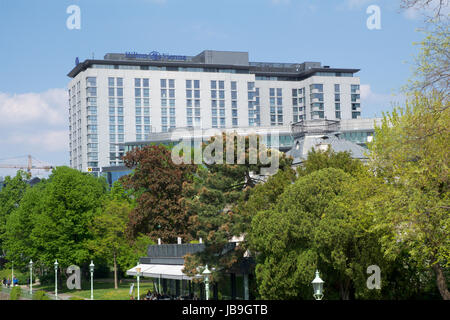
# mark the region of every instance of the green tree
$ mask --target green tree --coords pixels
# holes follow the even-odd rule
[[[405,108],[396,108],[392,113],[385,115],[381,127],[376,129],[374,142],[370,146],[370,167],[379,177],[383,177],[389,186],[389,201],[376,201],[377,223],[374,227],[384,229],[389,236],[383,238],[383,246],[387,254],[394,256],[405,250],[409,253],[412,261],[421,267],[431,269],[435,273],[437,286],[443,299],[450,299],[445,270],[449,266],[450,244],[449,226],[450,222],[449,210],[450,206],[449,177],[448,171],[450,155],[448,145],[450,138],[450,108],[441,94],[435,92],[433,95],[417,94],[408,101]]]
[[[185,271],[195,275],[197,266],[206,264],[217,270],[225,270],[242,260],[245,248],[239,245],[233,250],[227,250],[230,240],[235,236],[239,237],[243,235],[246,219],[245,214],[241,215],[237,207],[240,201],[247,201],[251,189],[264,181],[263,170],[275,164],[262,162],[261,153],[266,152],[268,158],[276,151],[278,158],[279,169],[283,169],[290,166],[292,161],[275,150],[266,150],[259,136],[240,137],[235,133],[214,137],[202,147],[205,151],[216,142],[221,141],[213,154],[214,162],[208,162],[203,166],[199,166],[192,183],[186,184],[184,190],[184,204],[190,212],[191,229],[193,237],[205,239],[205,251],[186,257]],[[249,161],[252,155],[260,155],[253,161]],[[219,273],[213,272],[213,278],[220,277]],[[242,151],[238,146],[238,141],[243,145]]]
[[[311,299],[311,283],[316,267],[323,272],[323,279],[327,282],[326,293],[329,299],[337,298],[346,299],[370,294],[365,287],[365,268],[370,265],[383,263],[382,255],[378,247],[378,236],[365,231],[363,216],[359,215],[356,204],[364,198],[363,194],[355,197],[355,193],[348,190],[359,180],[339,169],[325,168],[301,177],[286,189],[272,208],[258,212],[253,219],[249,236],[250,247],[257,255],[256,276],[261,297],[267,299]]]
[[[30,236],[39,259],[44,265],[51,267],[57,258],[61,268],[73,264],[80,264],[90,260],[90,255],[86,242],[91,239],[93,235],[89,228],[97,210],[101,205],[106,193],[106,183],[92,176],[67,167],[56,167],[50,176],[41,193],[40,198],[36,203],[28,205],[36,207],[31,218],[33,227]]]
[[[0,194],[0,251],[1,249],[4,256],[6,254],[3,242],[5,238],[5,233],[8,229],[6,227],[6,223],[11,213],[18,208],[21,200],[29,186],[26,182],[28,175],[26,172],[19,170],[13,178],[7,176],[3,183],[7,185],[1,189]]]
[[[126,254],[130,245],[125,236],[125,231],[128,220],[128,216],[131,210],[129,203],[125,201],[116,200],[107,201],[99,213],[95,216],[92,222],[91,229],[95,238],[89,241],[89,248],[93,251],[96,256],[106,260],[109,264],[113,266],[115,289],[118,289],[118,255]]]

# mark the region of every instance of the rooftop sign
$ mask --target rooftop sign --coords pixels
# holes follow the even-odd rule
[[[158,61],[167,60],[182,61],[186,61],[188,57],[180,55],[175,55],[161,54],[157,51],[153,51],[148,54],[140,54],[136,52],[126,52],[125,54],[125,58],[137,59],[141,59]]]

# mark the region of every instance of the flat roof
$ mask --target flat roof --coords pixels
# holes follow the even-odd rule
[[[186,56],[161,54],[154,51],[147,54],[140,54],[135,52],[129,53],[109,53],[105,55],[104,59],[88,59],[82,62],[78,62],[78,57],[76,66],[68,73],[69,77],[74,78],[81,72],[89,68],[95,64],[99,65],[130,66],[141,66],[145,67],[152,66],[173,68],[173,71],[179,71],[175,68],[181,67],[188,68],[197,68],[202,67],[206,69],[204,72],[216,72],[212,69],[230,69],[238,71],[242,73],[254,74],[258,76],[266,76],[270,77],[279,76],[301,80],[310,77],[316,72],[337,73],[356,73],[361,69],[347,68],[331,68],[328,66],[322,66],[320,62],[285,63],[273,62],[249,62],[248,52],[206,50],[195,56]]]

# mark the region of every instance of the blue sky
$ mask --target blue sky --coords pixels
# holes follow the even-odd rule
[[[423,18],[415,11],[400,11],[399,0],[42,0],[38,1],[20,0],[0,0],[0,159],[31,153],[35,158],[57,165],[68,164],[68,130],[66,86],[69,80],[66,75],[71,69],[77,56],[82,60],[92,57],[101,58],[108,52],[138,51],[146,53],[154,50],[172,54],[195,55],[205,49],[249,51],[250,61],[291,62],[316,61],[335,67],[360,68],[363,117],[380,116],[382,111],[390,111],[390,100],[397,100],[391,94],[398,91],[411,75],[411,65],[417,49],[412,43],[423,37],[415,30],[423,25]],[[378,5],[381,10],[381,30],[369,30],[366,26],[367,15],[366,10],[369,5]],[[78,5],[81,10],[81,30],[68,30],[66,8],[71,5]],[[11,172],[0,169],[0,176]]]

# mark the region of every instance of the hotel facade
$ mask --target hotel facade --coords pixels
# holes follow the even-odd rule
[[[360,79],[355,75],[360,69],[331,68],[318,62],[282,63],[250,62],[247,52],[217,51],[206,50],[195,56],[172,56],[153,52],[149,54],[126,53],[122,54],[109,53],[101,60],[89,59],[82,62],[76,61],[76,65],[68,74],[71,80],[68,86],[69,100],[70,166],[81,171],[100,172],[102,167],[121,166],[126,144],[150,141],[155,134],[168,133],[177,128],[226,129],[274,129],[280,131],[280,138],[288,145],[293,142],[289,127],[298,121],[320,119],[339,120],[355,132],[361,131],[361,144],[373,131],[373,123],[361,118],[360,91]]]

